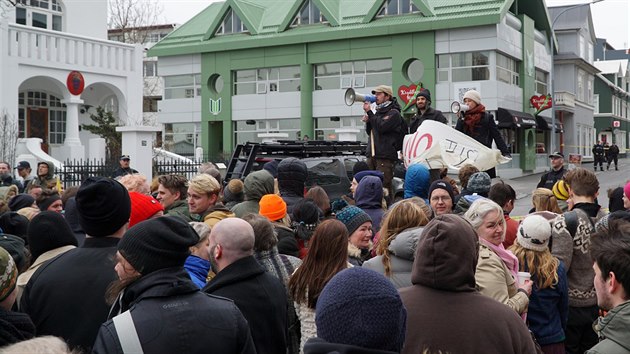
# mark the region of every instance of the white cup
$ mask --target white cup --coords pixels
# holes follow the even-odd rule
[[[519,285],[523,285],[526,280],[530,280],[531,276],[532,275],[528,272],[518,272],[518,281]]]

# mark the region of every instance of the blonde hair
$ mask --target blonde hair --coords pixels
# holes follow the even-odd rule
[[[189,182],[189,188],[197,193],[201,194],[205,194],[209,196],[215,194],[218,196],[221,189],[218,181],[213,177],[207,174],[199,174],[193,178]]]
[[[519,271],[524,271],[528,270],[531,274],[536,276],[537,285],[539,289],[552,288],[559,282],[557,269],[558,271],[559,262],[557,258],[553,256],[548,248],[543,251],[536,251],[525,248],[518,243],[518,240],[515,240],[514,244],[509,248],[519,260]]]
[[[141,174],[131,174],[120,177],[119,182],[130,192],[137,192],[143,194],[150,194],[150,187],[145,176]]]
[[[384,266],[386,276],[391,276],[391,271],[390,252],[389,247],[390,243],[395,239],[398,234],[407,229],[426,225],[429,221],[428,217],[419,205],[415,201],[407,200],[403,200],[394,204],[383,220],[380,231],[380,240],[377,249],[377,254],[382,256],[382,262]]]
[[[558,214],[562,213],[556,198],[551,190],[544,188],[538,188],[533,191],[532,198],[532,202],[536,212],[541,211],[549,211]]]

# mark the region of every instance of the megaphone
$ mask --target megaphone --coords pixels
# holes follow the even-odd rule
[[[376,96],[371,94],[363,94],[357,93],[353,88],[349,88],[345,91],[344,98],[346,105],[350,106],[358,102],[362,103],[366,101],[372,103],[376,102]]]
[[[470,108],[469,106],[465,104],[461,104],[457,101],[453,101],[451,105],[451,112],[455,114],[459,113],[461,110],[461,112],[465,112],[469,110]]]

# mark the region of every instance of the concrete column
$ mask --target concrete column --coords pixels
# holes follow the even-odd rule
[[[83,103],[84,101],[76,96],[72,96],[68,99],[62,100],[61,102],[66,105],[66,135],[63,146],[60,149],[60,155],[63,160],[75,160],[73,159],[81,160],[85,158],[85,148],[81,143],[79,136],[79,105]]]
[[[134,168],[140,173],[146,176],[149,181],[153,178],[152,174],[153,148],[153,139],[155,132],[160,131],[160,129],[156,127],[140,126],[125,126],[121,127],[117,127],[115,130],[122,133],[122,154],[129,155],[131,160],[130,167]]]
[[[315,139],[313,113],[313,101],[312,97],[314,88],[313,67],[310,63],[300,64],[300,75],[301,79],[300,94],[300,108],[301,114],[300,118],[301,136],[308,135],[310,139]],[[307,50],[306,46],[304,50]]]

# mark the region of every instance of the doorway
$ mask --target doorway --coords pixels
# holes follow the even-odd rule
[[[29,108],[27,112],[27,116],[28,124],[27,123],[28,130],[26,136],[29,137],[34,137],[41,138],[42,142],[41,147],[44,152],[48,153],[49,151],[48,137],[49,133],[48,128],[48,109],[42,108]]]

